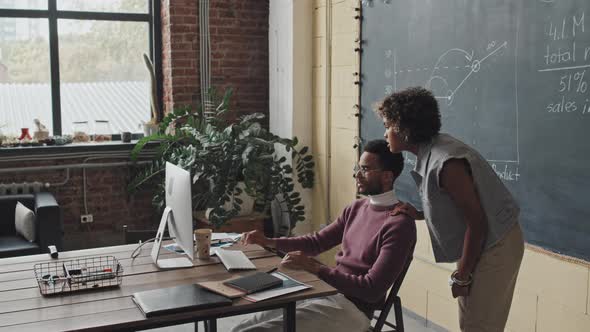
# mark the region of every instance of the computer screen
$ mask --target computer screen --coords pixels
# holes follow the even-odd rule
[[[171,163],[166,162],[165,195],[165,200],[166,206],[170,207],[172,211],[168,219],[168,229],[171,237],[175,238],[175,241],[193,261],[194,257],[193,228],[192,212],[191,191],[191,178],[189,172]]]

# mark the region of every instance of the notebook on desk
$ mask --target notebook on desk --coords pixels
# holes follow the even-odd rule
[[[265,272],[258,272],[253,274],[246,276],[229,280],[224,282],[225,285],[238,289],[242,291],[246,294],[250,294],[256,292],[267,289],[280,286],[283,284],[283,280]]]
[[[256,267],[250,260],[242,251],[238,250],[226,250],[221,248],[216,251],[217,256],[221,261],[228,271],[239,270],[245,270],[256,269]]]
[[[220,280],[222,281],[216,280],[218,281],[205,281],[197,282],[198,285],[211,291],[224,296],[232,299],[241,297],[247,294],[244,291],[228,286],[224,284],[225,280]]]
[[[257,302],[300,291],[311,288],[311,286],[300,282],[294,279],[286,274],[279,272],[273,272],[272,275],[282,280],[282,284],[274,288],[269,289],[254,293],[246,295],[242,298],[252,302]]]
[[[151,290],[134,293],[132,299],[147,318],[159,315],[175,313],[180,312],[228,305],[232,305],[232,300],[220,295],[211,292],[194,284],[187,284],[174,287]]]

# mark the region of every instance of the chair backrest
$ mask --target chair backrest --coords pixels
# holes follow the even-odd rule
[[[400,273],[396,280],[391,288],[389,293],[378,317],[374,317],[378,320],[377,321],[371,331],[376,332],[381,332],[384,324],[391,326],[386,321],[392,306],[397,302],[399,307],[395,312],[395,316],[396,322],[395,327],[395,331],[403,332],[403,321],[401,315],[401,303],[398,296],[399,289],[400,289],[407,272],[413,259],[413,256],[409,256],[403,269]]]

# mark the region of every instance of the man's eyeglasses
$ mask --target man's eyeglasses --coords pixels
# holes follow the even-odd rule
[[[355,178],[358,174],[360,172],[363,177],[366,177],[369,172],[374,171],[381,171],[381,169],[375,168],[370,168],[366,166],[362,166],[357,164],[357,165],[354,166],[353,170]]]

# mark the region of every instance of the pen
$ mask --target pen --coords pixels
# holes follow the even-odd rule
[[[267,273],[269,274],[274,272],[278,270],[277,269],[279,268],[275,267],[271,269],[266,272]]]

